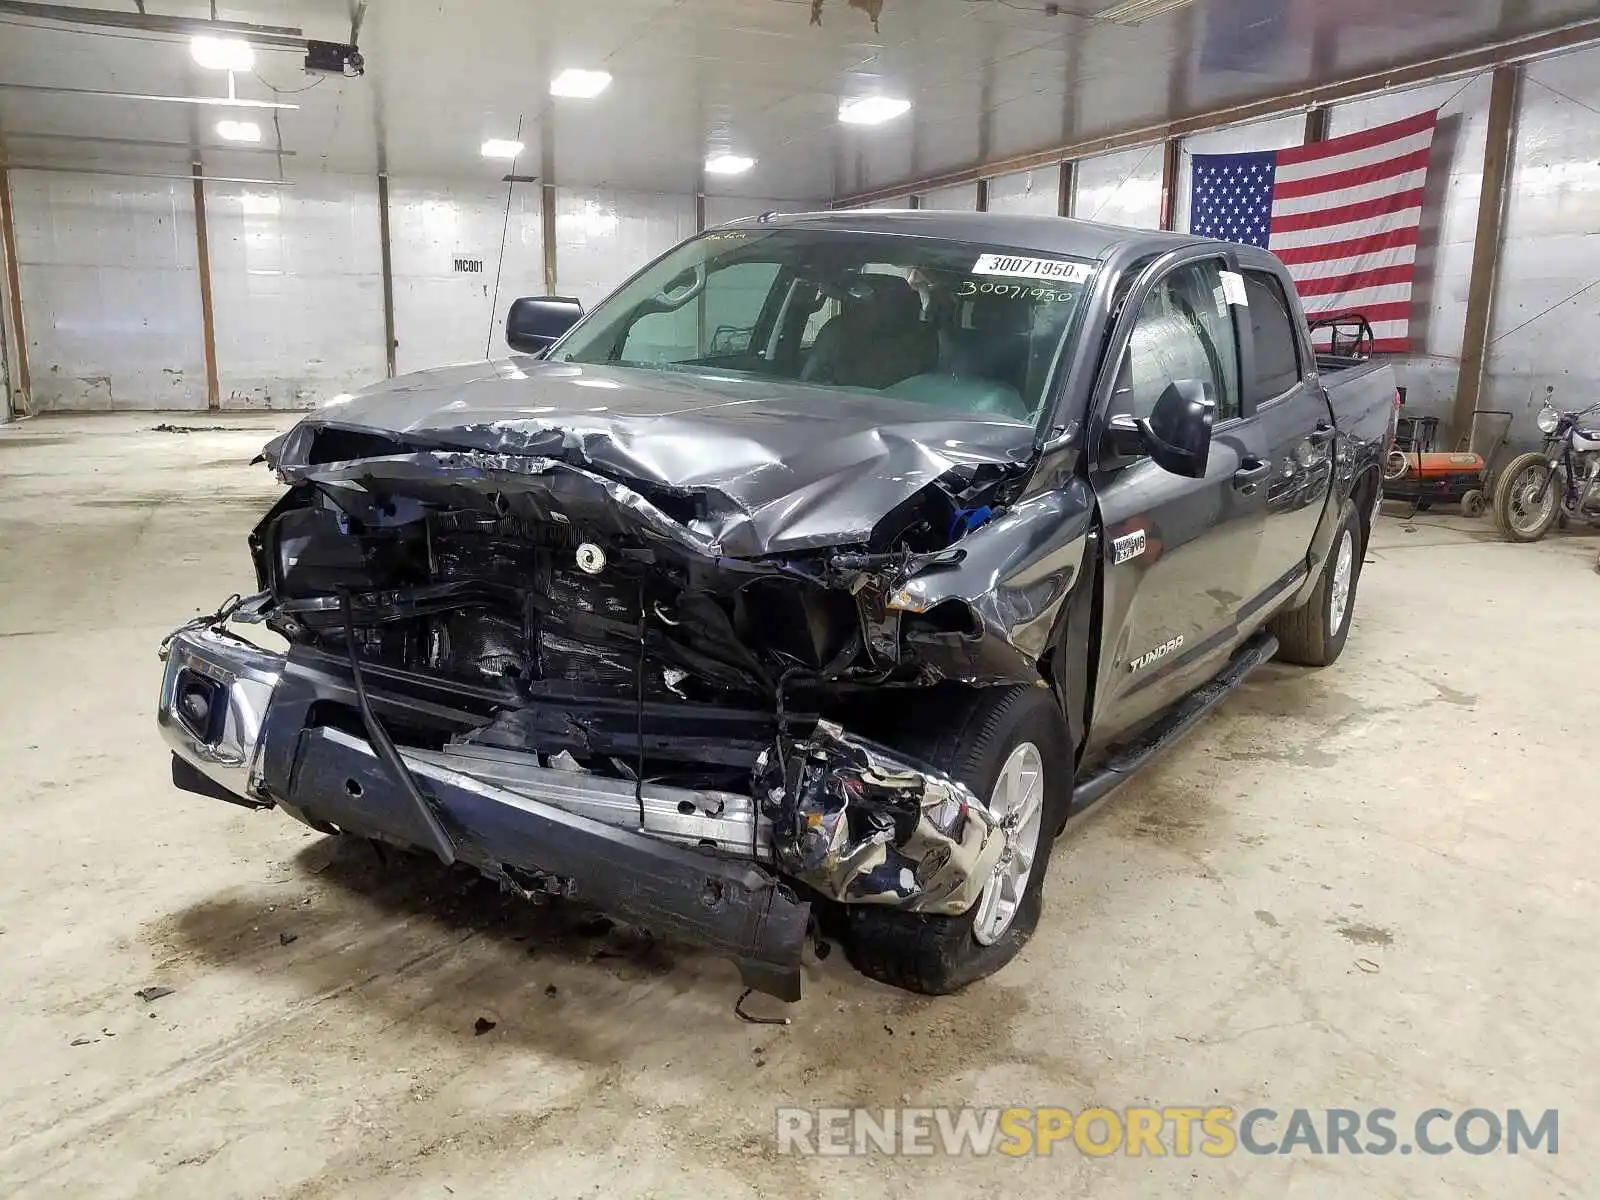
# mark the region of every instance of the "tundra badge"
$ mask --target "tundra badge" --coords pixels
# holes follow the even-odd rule
[[[1136,672],[1181,648],[1184,643],[1184,637],[1180,635],[1136,658],[1130,662],[1130,672]]]
[[[1147,535],[1142,529],[1115,538],[1112,542],[1113,565],[1119,565],[1144,554],[1147,547]]]

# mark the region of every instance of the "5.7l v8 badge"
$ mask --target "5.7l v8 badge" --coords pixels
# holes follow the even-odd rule
[[[1114,538],[1111,544],[1113,565],[1119,565],[1144,554],[1147,548],[1147,535],[1142,529]]]

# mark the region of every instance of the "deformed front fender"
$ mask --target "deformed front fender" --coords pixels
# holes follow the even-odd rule
[[[912,615],[905,621],[906,641],[920,661],[944,678],[973,684],[1037,679],[1039,659],[1050,649],[1064,605],[1084,572],[1084,558],[1093,536],[1096,500],[1087,482],[1074,476],[1063,488],[1031,496],[957,543],[964,555],[958,563],[932,565],[905,584],[890,600],[890,607]],[[965,607],[971,618],[965,630],[952,631],[916,616],[931,617],[951,603]]]

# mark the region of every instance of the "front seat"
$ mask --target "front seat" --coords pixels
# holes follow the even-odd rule
[[[896,275],[862,275],[852,281],[840,313],[823,325],[802,373],[802,381],[881,390],[904,379],[934,370],[938,359],[938,338],[932,327],[922,321],[921,298],[906,280]]]
[[[996,381],[1014,390],[1020,395],[1026,386],[1031,344],[1032,308],[1011,298],[979,298],[969,301],[969,327],[963,329],[959,324],[952,330],[942,356],[944,369],[953,376]]]

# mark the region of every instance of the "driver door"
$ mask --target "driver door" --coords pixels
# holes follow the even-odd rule
[[[1223,288],[1224,260],[1210,257],[1177,263],[1153,281],[1142,281],[1128,300],[1134,316],[1120,319],[1121,349],[1113,342],[1115,370],[1097,389],[1102,415],[1097,428],[1116,415],[1149,416],[1162,392],[1176,380],[1195,380],[1207,385],[1215,402],[1213,436],[1204,476],[1192,479],[1166,471],[1146,456],[1117,456],[1104,436],[1092,462],[1104,531],[1104,602],[1101,651],[1090,742],[1098,748],[1136,729],[1217,673],[1241,639],[1241,615],[1249,609],[1264,536],[1267,470],[1262,449],[1254,444],[1252,416],[1242,409],[1240,321]]]

